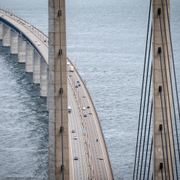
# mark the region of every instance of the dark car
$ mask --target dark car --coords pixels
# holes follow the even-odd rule
[[[76,88],[78,88],[77,84],[75,87]]]
[[[79,157],[75,156],[74,160],[78,160],[78,158]]]
[[[78,84],[78,86],[81,86],[81,84]]]
[[[75,133],[75,130],[72,130],[72,133]]]
[[[90,106],[87,106],[87,108],[90,108]]]
[[[87,115],[84,115],[84,117],[87,117]]]

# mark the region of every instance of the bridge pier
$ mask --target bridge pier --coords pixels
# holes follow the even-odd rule
[[[170,87],[171,77],[169,73],[169,69],[171,72],[171,48],[170,43],[168,21],[168,17],[166,11],[166,0],[163,0],[163,8],[161,0],[153,0],[153,17],[154,21],[153,44],[153,75],[153,98],[154,110],[153,137],[153,141],[154,145],[153,150],[154,154],[153,169],[154,180],[162,179],[162,172],[164,177],[168,180],[173,179],[174,169],[174,160],[173,139],[171,127],[171,121],[173,125],[172,93]],[[166,26],[164,26],[163,9],[165,13],[165,20]],[[168,4],[168,9],[170,13],[169,4],[170,0],[167,0]],[[168,65],[168,61],[170,61],[170,68]],[[166,33],[167,35],[167,46],[166,43]],[[167,86],[170,88],[168,93]],[[162,163],[163,166],[160,166],[160,163]],[[161,32],[161,27],[162,29],[162,35]],[[168,131],[170,133],[168,136]],[[169,93],[170,99],[168,96]],[[170,19],[170,14],[169,17]],[[163,34],[163,39],[162,37]],[[167,49],[168,46],[168,51]]]
[[[34,49],[27,41],[26,46],[26,72],[28,73],[32,73],[33,71],[33,63],[34,53]]]
[[[47,65],[41,57],[40,70],[40,74],[41,72],[40,79],[40,87],[41,91],[40,89],[41,92],[40,93],[41,97],[46,97],[47,95],[47,74],[48,76],[47,71]]]
[[[11,29],[11,35],[10,46],[10,50],[11,54],[18,54],[18,35],[19,37],[18,33]]]
[[[35,49],[34,52],[34,56],[33,60],[34,58],[33,65],[33,83],[36,84],[40,84],[40,65],[41,57]]]
[[[3,24],[4,23],[0,22],[0,40],[2,40],[2,37],[3,33],[2,30],[3,32],[2,28]]]
[[[4,24],[2,25],[3,33],[2,37],[3,41],[3,46],[6,47],[10,47],[10,34],[11,28],[8,26]]]
[[[19,38],[18,43],[18,63],[25,63],[26,57],[26,40],[25,42],[21,36],[19,36],[18,40]]]

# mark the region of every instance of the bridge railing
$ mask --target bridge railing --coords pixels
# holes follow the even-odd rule
[[[105,147],[105,148],[107,152],[108,160],[110,167],[111,172],[113,175],[113,172],[111,162],[109,157],[108,150],[105,140],[104,133],[103,135],[102,131],[103,133],[101,125],[100,120],[95,107],[89,92],[87,88],[85,83],[84,82],[84,81],[80,75],[76,68],[73,64],[69,59],[67,56],[67,58],[68,60],[74,68],[76,72],[80,78],[80,79],[84,86],[88,94],[90,100],[92,104],[95,111],[95,112],[98,122],[101,132],[102,137]]]
[[[37,36],[37,37],[44,45],[48,47],[48,38],[44,33],[40,31],[35,27],[26,21],[15,15],[9,12],[2,9],[0,9],[0,13],[1,13],[6,16],[12,19],[22,25],[36,36]]]

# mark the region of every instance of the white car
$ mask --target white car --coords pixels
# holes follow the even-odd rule
[[[84,110],[87,108],[83,107],[83,111]]]
[[[74,67],[72,65],[70,68],[70,72],[74,72]]]

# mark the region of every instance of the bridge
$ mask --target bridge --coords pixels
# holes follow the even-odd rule
[[[91,97],[81,77],[71,61],[67,58],[66,67],[67,65],[68,99],[68,104],[71,108],[71,112],[68,113],[68,122],[69,144],[69,159],[70,179],[99,179],[113,179],[113,174],[109,157],[104,137],[99,119]],[[2,39],[3,45],[5,47],[10,47],[10,54],[18,54],[18,63],[25,63],[25,73],[33,73],[33,84],[40,84],[40,94],[43,98],[48,96],[48,79],[51,79],[48,76],[48,46],[49,38],[29,23],[10,13],[1,9],[0,12],[0,39]],[[54,131],[54,123],[49,122],[49,132]],[[74,72],[70,71],[70,67],[74,67]],[[51,148],[52,140],[50,137],[49,142]],[[50,155],[51,157],[51,150]]]
[[[85,84],[71,62],[66,56],[65,5],[65,0],[53,1],[49,0],[49,39],[34,27],[21,19],[9,13],[2,10],[0,18],[2,29],[3,46],[11,46],[11,53],[19,53],[19,63],[26,63],[26,72],[33,72],[34,83],[40,83],[41,91],[41,96],[48,96],[49,126],[50,132],[49,138],[50,142],[49,153],[49,159],[50,179],[113,179],[113,174],[104,138],[98,117],[92,101]],[[174,179],[179,180],[179,168],[180,154],[178,124],[177,120],[180,119],[180,110],[174,60],[170,24],[170,17],[169,0],[150,0],[144,63],[140,106],[138,124],[137,141],[136,143],[133,179]],[[68,114],[68,104],[73,109]],[[14,44],[19,44],[17,52],[17,45],[14,49]],[[34,51],[29,50],[29,44]],[[49,47],[49,52],[46,56],[42,55],[48,52]],[[22,49],[26,46],[26,52]],[[32,52],[30,56],[28,52]],[[28,43],[23,45],[21,43]]]

